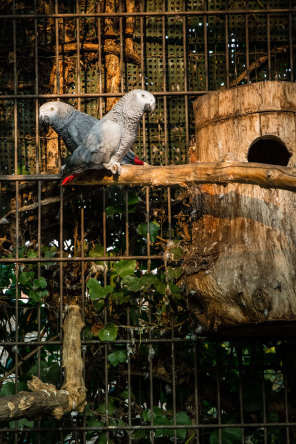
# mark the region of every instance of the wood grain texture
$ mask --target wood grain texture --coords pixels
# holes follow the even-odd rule
[[[70,305],[63,326],[64,333],[63,348],[63,364],[65,376],[65,380],[61,390],[58,390],[54,385],[45,383],[35,376],[27,383],[28,387],[32,392],[21,392],[13,396],[1,397],[0,408],[0,422],[5,422],[23,418],[32,419],[40,418],[44,416],[52,416],[57,419],[61,419],[64,413],[70,411],[75,411],[82,412],[85,404],[86,392],[83,377],[83,363],[81,355],[81,342],[80,335],[84,324],[81,317],[79,305]]]
[[[120,176],[114,176],[106,170],[97,171],[95,170],[90,170],[82,174],[73,180],[70,185],[127,185],[150,186],[176,186],[187,187],[193,184],[202,184],[211,183],[226,185],[230,183],[241,183],[258,185],[265,188],[276,188],[296,191],[296,169],[291,167],[285,167],[272,165],[242,162],[232,161],[226,161],[222,162],[203,162],[192,164],[164,166],[144,166],[122,165],[122,170]]]
[[[244,85],[233,89],[214,92],[196,99],[194,104],[196,137],[195,158],[204,165],[210,160],[217,163],[215,168],[207,169],[211,178],[208,183],[190,187],[192,214],[197,216],[192,218],[192,239],[184,258],[185,281],[188,297],[188,306],[198,325],[208,331],[227,330],[239,326],[296,321],[296,223],[295,165],[296,155],[295,125],[296,121],[295,83],[270,81]],[[288,167],[247,163],[250,146],[262,139],[269,139],[281,142],[290,155]],[[273,157],[274,163],[279,162],[278,154]]]

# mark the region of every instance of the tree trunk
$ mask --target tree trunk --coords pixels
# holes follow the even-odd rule
[[[246,324],[257,324],[262,322],[296,320],[296,277],[295,273],[296,255],[295,245],[296,239],[295,209],[296,205],[296,195],[290,191],[275,189],[265,190],[256,185],[244,184],[222,186],[209,184],[191,188],[192,204],[195,217],[193,224],[193,239],[185,259],[184,265],[188,295],[188,305],[198,323],[208,330],[216,330]],[[197,99],[195,103],[196,145],[196,156],[199,161],[204,162],[211,160],[215,162],[227,158],[236,158],[242,162],[247,162],[251,146],[257,147],[254,142],[269,139],[266,155],[274,157],[272,163],[276,164],[285,154],[290,167],[294,165],[296,152],[295,135],[296,110],[291,98],[295,96],[296,85],[288,82],[263,82],[244,86],[229,90],[219,91]],[[255,156],[262,157],[265,147],[259,143]],[[274,142],[278,142],[279,151],[273,151]]]

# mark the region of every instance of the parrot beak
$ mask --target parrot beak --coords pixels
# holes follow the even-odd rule
[[[150,113],[153,114],[155,110],[156,105],[155,102],[155,101],[151,102],[150,104],[146,104],[145,107],[146,108],[145,111]]]
[[[39,123],[42,128],[46,129],[49,125],[49,120],[48,116],[45,115],[41,113],[39,115]]]

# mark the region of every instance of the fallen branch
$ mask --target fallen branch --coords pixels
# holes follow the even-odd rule
[[[250,65],[248,70],[244,70],[239,76],[230,83],[230,87],[232,87],[236,86],[243,80],[247,78],[247,74],[249,73],[249,74],[254,70],[263,64],[267,59],[269,57],[264,55],[255,60],[255,62],[254,62]],[[287,52],[288,48],[288,45],[284,45],[274,49],[271,53],[271,57],[272,57],[278,54]],[[225,89],[226,87],[227,86],[222,86],[224,87],[220,89]]]
[[[63,364],[65,375],[65,381],[60,391],[54,385],[44,383],[35,376],[27,383],[28,387],[32,392],[21,392],[15,395],[1,398],[0,407],[0,422],[6,422],[21,419],[21,418],[34,419],[50,415],[57,419],[61,419],[64,413],[68,411],[83,411],[86,395],[86,389],[84,384],[82,372],[83,368],[83,362],[81,356],[81,343],[80,334],[84,324],[81,317],[78,305],[71,305],[63,325],[64,334],[63,351]]]
[[[55,196],[57,197],[52,197],[46,198],[40,201],[40,206],[44,206],[56,203],[60,201],[60,196]],[[34,203],[20,207],[18,210],[19,213],[22,212],[30,211],[38,208],[39,204],[38,202],[34,202]],[[0,224],[6,223],[6,219],[12,215],[16,213],[16,209],[12,209],[14,210],[11,210],[4,216],[0,219]]]
[[[266,188],[278,188],[292,191],[296,191],[296,169],[291,167],[234,161],[226,161],[216,163],[212,162],[198,163],[182,165],[160,166],[139,166],[123,165],[120,176],[113,176],[109,171],[103,170],[98,171],[94,170],[88,171],[74,179],[71,185],[127,185],[150,186],[177,186],[186,187],[193,184],[205,184],[214,183],[224,185],[231,183],[241,183],[257,185]]]

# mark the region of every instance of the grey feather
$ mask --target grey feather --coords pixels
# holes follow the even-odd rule
[[[68,150],[72,153],[86,138],[93,126],[100,121],[94,117],[79,111],[70,105],[66,103],[58,101],[51,101],[53,102],[48,102],[41,106],[39,112],[39,120],[42,126],[46,126],[50,125],[63,140]],[[134,164],[135,155],[133,151],[130,151],[127,157],[123,159],[122,163],[130,164]]]
[[[114,172],[120,173],[120,163],[134,163],[129,160],[135,157],[134,153],[130,150],[136,138],[139,124],[145,112],[153,112],[155,108],[155,99],[152,94],[144,90],[135,90],[128,93],[119,100],[109,112],[99,121],[95,119],[95,124],[92,117],[78,111],[69,105],[65,104],[57,105],[58,110],[55,114],[54,118],[47,109],[45,113],[45,104],[40,109],[40,119],[50,124],[65,142],[70,151],[75,144],[79,143],[72,155],[69,161],[63,168],[62,175],[64,177],[70,174],[77,174],[87,169],[100,169],[104,167]],[[54,102],[60,104],[61,102]]]

